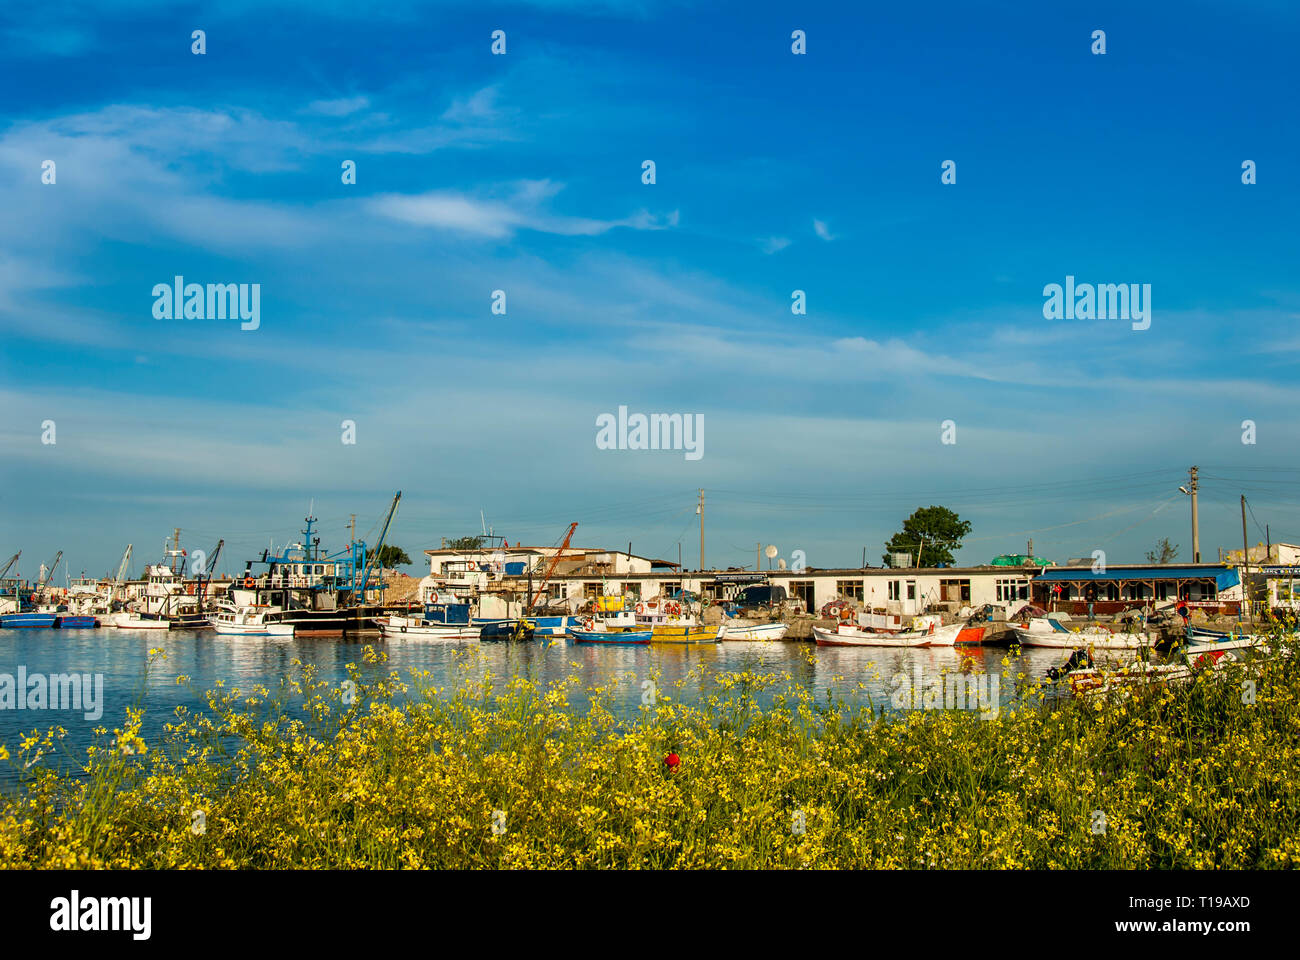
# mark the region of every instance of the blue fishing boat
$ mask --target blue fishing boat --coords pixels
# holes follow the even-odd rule
[[[0,628],[55,628],[58,614],[51,612],[24,612],[0,615]]]
[[[530,620],[511,620],[473,621],[471,626],[480,628],[479,638],[481,642],[494,641],[517,641],[526,642],[534,640],[537,635],[534,623]]]
[[[56,629],[73,629],[96,628],[100,625],[98,619],[92,615],[70,614],[57,614],[55,625]]]
[[[612,645],[649,645],[653,631],[592,631],[570,630],[569,633],[577,643]]]
[[[574,628],[580,626],[582,618],[571,616],[542,616],[540,617],[526,617],[527,622],[531,624],[536,638],[563,636]],[[505,639],[495,635],[500,632],[511,633],[514,625],[522,621],[515,619],[497,619],[475,618],[471,622],[472,626],[483,628],[482,639]]]

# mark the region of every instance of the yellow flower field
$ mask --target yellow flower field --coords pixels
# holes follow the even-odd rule
[[[696,704],[680,703],[671,687],[629,723],[611,713],[609,690],[593,690],[591,704],[571,708],[577,679],[542,690],[526,679],[466,677],[455,689],[434,689],[427,675],[399,677],[370,648],[347,684],[327,684],[301,663],[275,690],[213,691],[202,715],[179,709],[162,742],[145,744],[135,709],[65,776],[32,763],[20,792],[0,805],[0,863],[9,867],[184,868],[1227,868],[1294,867],[1300,860],[1300,676],[1292,651],[1274,659],[1106,700],[1046,702],[1040,686],[1022,682],[1014,705],[990,721],[971,711],[918,711],[900,715],[840,701],[819,703],[787,677],[732,674],[713,677],[713,694]],[[0,752],[19,766],[61,749],[57,727]],[[760,689],[776,697],[766,709],[755,705]],[[1253,682],[1253,704],[1242,693]]]

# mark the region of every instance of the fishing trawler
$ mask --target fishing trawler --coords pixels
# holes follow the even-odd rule
[[[385,613],[379,599],[384,588],[382,581],[373,584],[369,581],[401,496],[400,490],[394,497],[381,529],[377,547],[371,552],[364,541],[354,539],[346,549],[330,554],[321,550],[319,537],[313,535],[316,519],[309,510],[301,543],[289,544],[277,555],[265,550],[260,560],[247,562],[243,576],[235,578],[228,589],[224,609],[210,621],[220,635],[261,635],[255,628],[268,635],[284,635],[290,626],[295,637],[336,637],[376,628],[376,619]],[[267,568],[256,575],[252,568],[255,563]]]

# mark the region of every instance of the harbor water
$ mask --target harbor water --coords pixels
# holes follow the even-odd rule
[[[904,675],[910,684],[964,669],[998,678],[997,698],[1004,706],[1015,694],[1017,676],[1023,672],[1034,683],[1064,661],[1069,651],[1036,649],[1020,652],[997,647],[917,648],[818,647],[805,642],[727,642],[695,645],[587,646],[560,639],[546,644],[366,640],[362,641],[219,636],[210,631],[134,631],[104,628],[79,630],[30,629],[0,631],[0,740],[15,758],[20,737],[55,726],[64,728],[69,756],[41,760],[59,767],[84,756],[98,728],[122,728],[127,707],[138,704],[145,712],[141,734],[152,749],[179,705],[196,712],[206,709],[201,693],[217,686],[250,694],[258,684],[274,691],[281,678],[294,672],[294,659],[315,666],[318,678],[340,683],[347,678],[347,664],[361,664],[365,646],[371,645],[389,657],[385,669],[398,671],[404,680],[413,671],[426,671],[439,689],[490,676],[502,684],[513,676],[526,676],[543,687],[576,675],[583,689],[612,686],[612,707],[620,717],[636,718],[649,680],[675,701],[693,703],[717,690],[714,677],[725,672],[787,675],[825,704],[828,697],[888,709]],[[19,680],[68,674],[88,675],[92,694],[102,676],[102,692],[93,705],[84,701],[77,710],[48,699],[43,709],[17,709],[18,695],[3,696],[4,683],[14,695]],[[21,776],[13,760],[0,764],[0,788],[11,790]],[[754,696],[765,707],[788,683],[783,680]],[[146,671],[150,650],[160,648],[167,654]],[[571,708],[579,710],[585,700],[580,693],[570,697]]]

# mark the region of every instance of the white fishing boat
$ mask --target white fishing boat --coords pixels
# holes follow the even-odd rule
[[[478,640],[482,628],[465,624],[450,624],[394,615],[375,619],[385,639],[427,639],[453,641],[466,640]]]
[[[727,621],[720,626],[717,636],[717,640],[776,641],[784,638],[789,628],[786,623],[738,623],[734,621]]]
[[[150,616],[134,612],[119,612],[108,616],[102,622],[107,623],[116,628],[138,630],[165,630],[171,628],[171,621],[159,616]]]
[[[276,624],[276,620],[267,618],[280,611],[273,608],[246,606],[235,607],[223,606],[210,620],[214,631],[220,635],[245,636],[272,636],[270,627]]]
[[[291,637],[295,635],[296,627],[295,623],[267,623],[267,636],[284,637]]]
[[[1012,631],[1021,646],[1069,649],[1078,649],[1088,647],[1101,650],[1116,649],[1134,649],[1149,646],[1152,640],[1144,633],[1113,632],[1103,627],[1093,626],[1075,630],[1068,629],[1055,619],[1047,618],[1031,618],[1024,627],[1016,627]]]
[[[947,626],[929,625],[924,629],[905,632],[874,632],[847,624],[842,624],[835,630],[813,627],[816,644],[823,646],[917,647],[944,646],[955,646],[966,625],[955,623]]]

